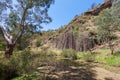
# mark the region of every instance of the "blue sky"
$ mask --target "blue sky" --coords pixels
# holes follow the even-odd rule
[[[76,16],[74,15],[79,15],[84,12],[91,8],[91,6],[94,2],[96,4],[103,3],[104,0],[55,0],[55,2],[50,8],[48,13],[49,15],[53,20],[52,22],[48,24],[44,24],[43,26],[43,30],[46,30],[57,29],[62,26],[66,25]]]

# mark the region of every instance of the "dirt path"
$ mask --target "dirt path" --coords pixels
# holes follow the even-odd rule
[[[57,64],[50,66],[52,65],[49,65],[50,69],[51,69],[49,73],[48,71],[48,74],[47,74],[50,79],[51,80],[120,80],[120,74],[114,72],[114,70],[112,73],[112,70],[110,71],[103,68],[101,68],[105,65],[102,66],[101,64],[86,62],[78,62],[67,60],[60,60],[60,61],[56,63]],[[110,68],[111,69],[113,69],[120,70],[120,68],[114,68],[116,67],[112,68],[114,67]]]
[[[120,74],[119,74],[112,72],[109,71],[103,68],[97,67],[93,67],[95,68],[91,68],[97,72],[95,72],[96,76],[96,79],[99,80],[120,80]]]

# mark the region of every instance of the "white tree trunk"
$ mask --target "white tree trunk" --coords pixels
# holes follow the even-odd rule
[[[0,27],[2,31],[4,37],[8,44],[13,44],[13,36],[9,34],[6,26],[4,26],[0,21]]]
[[[0,21],[0,27],[2,31],[4,38],[7,43],[5,53],[5,55],[8,59],[10,56],[11,55],[12,55],[13,50],[15,46],[13,39],[13,36],[9,34],[6,26],[4,26]]]

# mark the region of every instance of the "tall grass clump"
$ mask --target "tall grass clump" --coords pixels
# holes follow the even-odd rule
[[[89,62],[93,62],[95,59],[95,53],[91,54],[90,52],[84,52],[82,55],[83,60]]]
[[[77,52],[75,50],[71,49],[66,49],[61,52],[61,56],[64,58],[70,58],[74,60],[78,59],[77,58]]]

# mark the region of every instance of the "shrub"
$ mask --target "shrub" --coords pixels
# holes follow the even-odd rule
[[[38,39],[36,41],[36,47],[40,47],[41,45],[41,41],[42,40]]]
[[[9,65],[17,69],[18,70],[18,74],[26,73],[30,73],[31,71],[32,69],[33,71],[33,67],[32,63],[33,65],[33,60],[31,60],[32,58],[32,52],[31,54],[30,50],[26,49],[25,50],[19,53],[15,53],[17,54],[12,56],[11,57],[9,60]],[[34,65],[35,65],[35,64],[34,63]]]
[[[50,79],[45,77],[47,76],[44,76],[44,72],[43,74],[39,69],[38,71],[38,67],[45,66],[46,66],[49,64],[55,64],[55,60],[56,61],[54,57],[56,56],[56,53],[55,53],[51,51],[46,51],[48,50],[44,51],[44,50],[38,53],[35,53],[30,50],[30,48],[26,48],[26,49],[20,52],[13,52],[16,53],[12,55],[9,60],[7,59],[8,60],[3,62],[3,58],[1,62],[0,60],[0,80],[46,80]],[[47,62],[47,65],[46,64]]]
[[[41,63],[53,64],[55,61],[56,56],[57,56],[55,52],[50,51],[46,50],[43,50],[38,53],[40,63],[43,64]]]
[[[20,50],[24,50],[26,48],[30,45],[30,39],[31,41],[30,37],[32,36],[25,34],[27,35],[24,35],[19,39],[17,44],[16,45],[15,49],[16,51]]]
[[[45,52],[45,50],[41,50],[38,54],[39,54],[39,57],[55,57],[56,55],[56,53],[55,52],[46,50]]]
[[[47,54],[48,57],[56,57],[57,55],[55,52],[51,51],[50,50]]]
[[[77,58],[77,52],[75,50],[71,49],[66,49],[62,51],[61,56],[65,58],[70,58],[74,60],[78,59]]]
[[[6,44],[4,43],[0,43],[0,51],[5,50]]]
[[[29,78],[31,79],[28,78],[28,79],[25,78],[25,76],[20,76],[24,74],[25,74],[29,76],[31,76],[32,73],[36,72],[36,70],[38,66],[37,63],[39,63],[34,61],[34,59],[38,56],[34,56],[37,54],[31,52],[29,49],[30,48],[26,48],[25,50],[21,52],[17,52],[17,53],[11,56],[7,64],[6,65],[5,69],[2,71],[5,76],[7,79],[4,80],[12,79],[16,77],[20,77],[24,78],[20,80],[27,80],[29,79],[29,80],[33,80],[34,79]],[[17,79],[19,80],[21,79]]]
[[[13,78],[13,77],[17,77],[18,76],[17,69],[15,68],[13,68],[15,67],[8,64],[6,65],[2,63],[0,63],[0,80],[9,80]]]
[[[88,62],[93,62],[94,60],[95,55],[94,55],[89,52],[85,52],[87,53],[83,53],[83,60],[87,61]]]
[[[24,74],[19,77],[17,77],[11,80],[43,80],[39,78],[40,76],[38,74],[34,73],[32,74]],[[39,76],[39,77],[38,78],[38,76]]]

